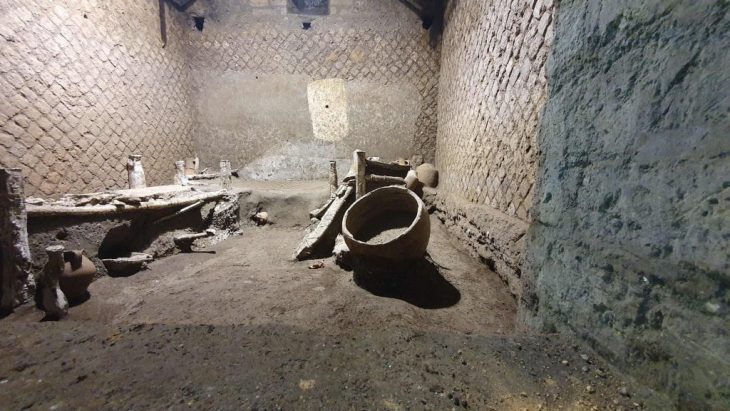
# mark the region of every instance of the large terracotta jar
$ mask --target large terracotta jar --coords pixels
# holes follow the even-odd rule
[[[421,199],[412,191],[400,186],[386,186],[375,190],[365,195],[352,204],[343,217],[342,232],[345,241],[352,254],[363,257],[371,257],[395,261],[405,261],[423,258],[429,241],[430,233],[430,220],[429,215]]]
[[[83,254],[83,250],[73,250],[64,252],[64,260],[65,264],[63,272],[59,279],[59,286],[69,300],[79,299],[85,295],[89,286],[93,280],[97,272],[96,268],[92,261]]]

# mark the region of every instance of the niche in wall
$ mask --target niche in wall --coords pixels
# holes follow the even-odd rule
[[[329,15],[329,0],[288,0],[288,12],[294,14],[317,15]]]

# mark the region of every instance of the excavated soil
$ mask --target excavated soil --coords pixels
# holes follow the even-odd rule
[[[241,235],[195,253],[178,255],[150,264],[150,269],[125,278],[102,278],[90,286],[91,299],[71,308],[68,320],[58,322],[39,322],[43,314],[27,305],[0,323],[0,403],[3,409],[383,409],[394,410],[417,409],[626,409],[663,406],[662,400],[632,381],[625,381],[591,353],[568,338],[555,335],[527,335],[515,333],[515,301],[497,275],[460,251],[439,224],[433,223],[428,265],[407,270],[401,278],[360,278],[325,259],[323,269],[309,269],[310,262],[293,262],[289,258],[303,231],[275,226],[246,228]]]
[[[383,244],[392,241],[405,232],[414,221],[415,215],[411,213],[392,213],[367,225],[358,233],[354,236],[359,240],[372,244]]]

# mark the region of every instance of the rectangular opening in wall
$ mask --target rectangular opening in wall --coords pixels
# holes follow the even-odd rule
[[[329,0],[288,0],[288,12],[294,14],[317,15],[329,15]]]

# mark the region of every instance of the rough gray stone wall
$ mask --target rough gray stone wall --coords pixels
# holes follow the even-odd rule
[[[189,97],[189,80],[182,35],[183,15],[168,9],[168,45],[161,48],[158,2],[154,0],[125,0],[103,1],[81,0],[0,0],[0,167],[21,167],[25,176],[27,195],[49,196],[70,192],[84,192],[127,187],[126,158],[129,153],[143,154],[148,185],[172,183],[174,161],[192,154],[193,119]]]
[[[429,32],[423,29],[419,17],[396,0],[332,0],[328,16],[305,16],[287,13],[287,0],[209,0],[199,1],[188,13],[205,16],[205,25],[202,32],[195,30],[190,22],[188,45],[191,59],[194,98],[197,109],[197,149],[204,165],[215,166],[221,157],[229,158],[235,167],[246,166],[244,175],[253,178],[294,179],[326,177],[330,158],[342,159],[345,172],[353,149],[362,148],[369,154],[393,159],[419,153],[429,160],[434,157],[439,59],[439,50],[429,45]],[[331,97],[346,95],[346,100],[313,110],[308,85],[323,79],[342,79],[346,90]],[[338,108],[347,119],[336,120],[349,126],[343,140],[319,139],[313,129],[313,116]],[[311,22],[311,28],[304,30],[303,22]]]
[[[730,191],[730,5],[727,1],[689,0],[562,1],[557,13],[554,49],[549,65],[549,93],[539,143],[542,152],[533,222],[528,243],[527,274],[535,276],[539,303],[535,308],[536,318],[547,330],[555,328],[576,332],[616,364],[657,389],[670,393],[678,409],[728,409],[730,402]]]
[[[537,165],[537,136],[540,116],[546,97],[545,63],[553,40],[552,19],[554,5],[551,0],[491,0],[487,1],[451,1],[447,9],[445,31],[443,36],[438,111],[437,165],[441,172],[438,198],[433,201],[434,211],[456,237],[461,239],[470,251],[493,269],[505,280],[516,297],[523,297],[523,289],[532,287],[522,275],[525,245],[524,237],[531,218],[532,196]]]

